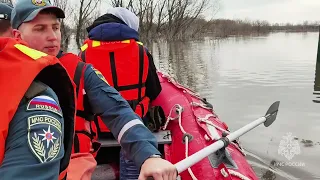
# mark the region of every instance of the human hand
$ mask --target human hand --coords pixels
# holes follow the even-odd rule
[[[174,165],[168,161],[160,158],[148,158],[142,165],[140,173],[138,180],[147,180],[148,177],[153,177],[154,180],[176,180],[177,176],[177,171]]]

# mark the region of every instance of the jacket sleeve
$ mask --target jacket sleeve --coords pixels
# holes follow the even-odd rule
[[[118,141],[128,157],[135,162],[136,165],[140,168],[144,161],[149,157],[154,154],[160,154],[157,148],[157,143],[156,139],[150,131],[146,127],[143,123],[141,119],[135,114],[127,102],[114,88],[108,85],[105,79],[98,70],[94,69],[91,65],[88,65],[85,71],[84,78],[84,88],[89,100],[89,102],[92,108],[93,112],[101,117],[103,121],[111,131],[114,136]]]
[[[156,99],[157,97],[160,93],[162,89],[157,73],[157,72],[153,59],[152,55],[150,54],[148,50],[147,51],[146,49],[149,62],[148,74],[146,82],[146,96],[150,98],[151,101]]]
[[[30,180],[39,179],[58,179],[59,176],[60,162],[64,155],[63,133],[64,131],[64,120],[60,111],[61,110],[59,104],[58,99],[53,91],[49,88],[37,96],[29,100],[23,98],[13,118],[10,123],[8,135],[6,140],[5,155],[0,170],[0,179]],[[45,103],[52,108],[50,111],[42,105]]]

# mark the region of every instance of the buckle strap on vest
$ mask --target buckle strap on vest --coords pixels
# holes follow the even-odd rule
[[[84,62],[78,62],[75,72],[74,77],[74,81],[77,87],[76,88],[77,97],[78,97],[79,91],[80,82],[83,68],[84,68],[85,64]]]
[[[145,109],[143,105],[144,104],[139,103],[138,105],[140,106],[141,110],[141,117],[142,119],[145,113]]]
[[[138,89],[139,87],[139,89],[144,87],[147,85],[144,83],[143,82],[141,87],[140,84],[136,84],[124,86],[118,86],[117,91],[124,91],[134,89]]]
[[[87,95],[84,95],[83,100],[84,111],[78,110],[77,111],[77,116],[78,116],[88,121],[92,121],[94,118],[94,114],[90,111],[91,109]],[[85,63],[83,62],[78,62],[75,72],[74,77],[74,81],[76,85],[76,86],[77,98],[79,94],[80,82],[82,74],[82,72],[85,66]]]
[[[56,57],[59,59],[63,56],[64,56],[64,54],[62,50],[61,49]]]
[[[74,151],[75,153],[79,153],[80,151],[80,142],[77,134],[75,133],[73,145],[74,147]]]
[[[116,89],[118,89],[119,88],[118,83],[118,79],[116,71],[116,67],[115,62],[114,52],[110,52],[109,54],[110,60],[110,64],[111,68],[112,76],[114,87]]]
[[[88,111],[77,110],[76,115],[86,120],[87,121],[93,121],[94,119],[94,114],[87,112]]]
[[[81,143],[85,143],[80,140],[79,141],[79,136],[77,135],[82,134],[86,136],[89,137],[92,143],[92,147],[94,151],[92,152],[96,152],[100,147],[100,143],[95,141],[94,140],[95,133],[91,134],[89,132],[85,131],[75,131],[74,141],[73,146],[74,144],[74,153],[79,153],[80,151]]]
[[[142,100],[143,99],[142,94],[142,87],[143,89],[146,85],[144,82],[143,84],[144,65],[144,46],[138,43],[139,49],[139,79],[138,84],[129,85],[125,86],[119,86],[118,83],[118,79],[116,70],[117,68],[115,62],[115,56],[114,52],[109,52],[111,72],[112,76],[113,83],[113,87],[118,91],[122,91],[134,89],[138,89],[138,93],[137,100],[132,100],[128,101],[128,102],[133,110],[135,110],[137,106]],[[142,105],[141,107],[142,111],[145,111],[144,107]]]
[[[145,96],[141,98],[141,101],[135,100],[127,100],[127,101],[132,109],[135,111],[136,111],[137,107],[140,106],[142,112],[141,113],[141,117],[143,117],[147,112],[145,111],[149,108],[147,107],[145,107],[145,105],[143,101],[147,99],[144,99],[148,97],[146,96]]]
[[[76,134],[80,133],[85,135],[89,137],[91,140],[94,139],[93,134],[90,134],[89,132],[82,130],[80,131],[75,131]]]
[[[83,62],[86,62],[86,57],[85,53],[86,55],[86,50],[84,50],[80,52],[80,55]]]
[[[138,89],[138,101],[141,101],[142,99],[142,88],[146,86],[144,82],[143,84],[144,65],[144,46],[140,44],[138,44],[139,48],[139,80],[138,84],[136,84],[125,86],[119,86],[118,83],[118,79],[116,69],[115,59],[115,55],[114,52],[109,52],[111,70],[113,83],[113,87],[118,91],[122,91],[134,89]]]
[[[135,111],[136,108],[139,103],[139,101],[137,100],[127,100],[127,101],[132,109]]]
[[[144,49],[143,45],[139,44],[138,43],[139,49],[139,85],[142,85],[143,76],[144,72],[143,73],[144,69]],[[141,92],[142,94],[141,90],[142,92],[142,88],[139,88],[138,91],[138,101],[140,102],[142,99]]]
[[[74,142],[73,141],[74,151],[75,153],[79,153],[80,151],[80,144],[84,142],[80,142],[78,135],[79,133],[83,134],[87,136],[92,140],[93,138],[93,136],[89,133],[85,131],[75,131]]]

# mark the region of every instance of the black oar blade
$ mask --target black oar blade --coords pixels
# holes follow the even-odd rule
[[[264,123],[265,127],[267,127],[271,125],[276,119],[280,103],[280,101],[277,101],[273,103],[268,110],[265,116],[267,120]]]

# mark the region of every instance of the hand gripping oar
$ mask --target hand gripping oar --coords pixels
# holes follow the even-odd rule
[[[269,108],[265,116],[261,117],[258,119],[252,122],[232,133],[231,133],[225,137],[222,137],[221,139],[197,152],[175,164],[178,174],[179,174],[200,161],[206,157],[222,148],[226,147],[230,144],[229,143],[233,141],[244,134],[263,123],[264,123],[265,127],[267,127],[271,125],[275,120],[276,119],[280,103],[280,101],[275,101]]]

